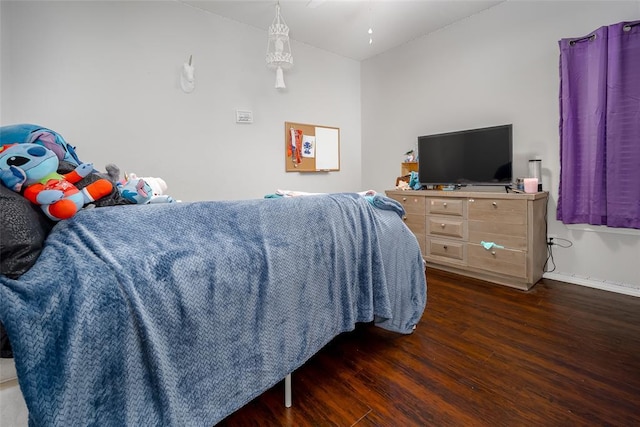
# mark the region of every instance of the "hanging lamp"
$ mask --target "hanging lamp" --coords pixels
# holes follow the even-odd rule
[[[283,70],[288,69],[294,64],[289,41],[289,28],[280,14],[280,7],[279,2],[276,5],[276,15],[271,25],[268,30],[268,44],[266,58],[266,66],[276,70],[276,77],[275,88],[280,89],[286,88],[284,80]]]

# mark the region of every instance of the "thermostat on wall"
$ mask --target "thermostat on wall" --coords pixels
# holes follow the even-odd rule
[[[236,123],[253,123],[253,115],[252,111],[246,110],[236,110]]]

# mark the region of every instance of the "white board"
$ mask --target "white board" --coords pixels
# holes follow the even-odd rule
[[[332,128],[316,127],[315,130],[315,140],[316,170],[339,170],[340,165],[339,158],[340,149],[339,148],[339,129]]]

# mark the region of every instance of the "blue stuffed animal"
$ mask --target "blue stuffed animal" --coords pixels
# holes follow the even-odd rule
[[[60,161],[65,161],[77,166],[82,163],[78,157],[73,146],[66,141],[61,135],[54,131],[35,124],[17,124],[13,125],[8,125],[0,127],[0,145],[6,145],[18,143],[32,143],[41,145],[49,149],[54,152]]]
[[[169,195],[158,194],[151,186],[147,179],[134,177],[123,183],[118,183],[117,187],[122,197],[131,202],[137,204],[172,203],[176,201]]]
[[[51,219],[56,221],[70,218],[85,205],[110,194],[113,189],[112,183],[106,179],[99,179],[81,190],[74,185],[93,171],[93,164],[82,163],[73,171],[63,175],[57,173],[59,162],[57,154],[41,145],[29,143],[23,143],[0,146],[0,180],[7,187],[17,192],[23,191],[23,195],[34,204],[40,205],[44,213]]]
[[[119,167],[114,164],[108,164],[106,167],[107,172],[112,180],[116,183],[116,187],[122,197],[130,203],[139,204],[172,203],[177,201],[170,196],[164,194],[167,188],[165,181],[161,178],[147,177],[138,178],[135,173],[125,174],[125,179],[119,179],[120,173]]]

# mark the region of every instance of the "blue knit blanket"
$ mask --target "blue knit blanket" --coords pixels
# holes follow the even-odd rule
[[[409,334],[422,315],[427,298],[423,262],[416,240],[395,211],[379,209],[357,194],[336,194],[297,198],[120,206],[85,210],[54,227],[36,264],[16,281],[0,275],[0,319],[5,325],[13,347],[20,386],[27,403],[31,425],[168,426],[211,426],[281,380],[288,373],[296,369],[339,333],[353,329],[356,322],[376,321],[380,327]]]

